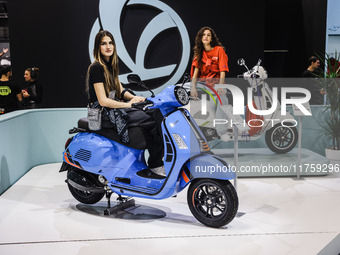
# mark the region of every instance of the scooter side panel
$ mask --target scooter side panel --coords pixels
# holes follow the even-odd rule
[[[79,168],[93,173],[105,175],[108,180],[112,179],[119,171],[123,170],[125,171],[129,169],[137,171],[138,170],[147,169],[144,158],[144,151],[130,148],[121,144],[115,142],[97,134],[84,132],[77,134],[64,152],[64,161],[69,164],[71,162],[75,163]]]

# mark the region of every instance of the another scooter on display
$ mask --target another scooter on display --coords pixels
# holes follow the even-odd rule
[[[276,153],[281,154],[291,151],[295,146],[298,140],[298,134],[297,129],[295,126],[294,117],[288,112],[284,115],[281,114],[280,103],[277,101],[277,108],[271,115],[261,115],[261,116],[252,114],[246,106],[244,124],[249,126],[248,132],[239,133],[238,138],[239,141],[251,141],[259,139],[265,133],[265,142],[269,149]],[[250,71],[245,64],[244,59],[238,59],[238,65],[246,67],[247,71],[241,75],[237,76],[247,80],[253,92],[253,105],[255,109],[262,110],[269,110],[273,104],[273,93],[269,86],[264,80],[267,79],[268,75],[266,71],[261,65],[261,59]],[[225,142],[234,141],[234,132],[233,127],[229,127],[223,135],[218,135],[215,128],[213,127],[213,123],[216,116],[211,113],[208,117],[200,115],[200,107],[187,107],[202,131],[209,142],[218,139]],[[281,125],[283,121],[285,125]],[[231,106],[228,107],[232,110]]]
[[[136,197],[154,199],[165,199],[176,195],[189,185],[187,193],[187,201],[191,212],[197,220],[209,227],[221,227],[232,221],[238,211],[238,198],[235,189],[229,180],[234,179],[236,175],[224,160],[212,153],[202,132],[188,111],[181,107],[189,103],[189,97],[187,91],[181,86],[172,85],[165,88],[160,94],[149,97],[143,102],[132,105],[142,110],[159,109],[163,116],[161,126],[164,145],[164,164],[166,177],[152,173],[146,164],[144,155],[147,142],[147,132],[141,127],[129,128],[130,142],[128,146],[121,143],[118,137],[112,129],[95,131],[89,131],[87,118],[79,119],[77,128],[72,129],[69,133],[78,133],[66,142],[60,172],[67,171],[67,177],[66,182],[73,197],[83,204],[94,204],[98,202],[106,195],[108,206],[103,214],[108,215],[113,214],[135,204],[131,197]],[[137,75],[128,75],[129,82],[147,88]],[[115,192],[118,196],[118,204],[111,208],[110,197]]]

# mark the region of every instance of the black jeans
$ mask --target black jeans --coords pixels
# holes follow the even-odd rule
[[[153,168],[157,167],[162,166],[164,165],[163,161],[164,151],[163,136],[161,126],[161,124],[163,120],[163,116],[160,111],[159,109],[156,109],[151,112],[149,112],[155,122],[155,124],[149,131],[151,135],[147,142],[147,148],[149,152],[150,155],[148,160],[148,164],[149,168]]]
[[[149,154],[148,163],[149,168],[153,168],[163,166],[163,160],[164,150],[163,137],[162,133],[161,124],[163,120],[163,116],[159,109],[153,109],[148,111],[147,113],[141,110],[131,108],[125,109],[125,110],[128,115],[127,126],[128,130],[131,127],[141,127],[148,131],[146,137],[146,146],[148,150]],[[107,116],[105,108],[102,114],[102,128],[108,129],[112,129],[117,133],[117,129]]]

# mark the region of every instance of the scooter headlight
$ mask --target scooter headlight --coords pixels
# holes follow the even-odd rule
[[[189,96],[187,92],[183,87],[177,86],[176,86],[174,91],[175,93],[176,98],[179,103],[183,105],[187,105],[189,102]]]

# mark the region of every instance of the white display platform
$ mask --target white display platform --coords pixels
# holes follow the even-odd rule
[[[284,154],[277,154],[265,148],[251,148],[247,149],[238,149],[237,177],[262,177],[297,176],[297,171],[300,170],[300,176],[328,175],[328,168],[329,160],[325,157],[318,154],[307,149],[301,149],[301,168],[298,167],[298,150],[294,149],[288,153]],[[223,158],[229,165],[233,166],[234,162],[234,149],[213,149],[212,151],[217,155]]]
[[[296,181],[289,178],[241,178],[238,183],[239,211],[246,213],[241,217],[236,217],[228,226],[219,229],[209,228],[199,223],[191,214],[187,204],[186,189],[175,198],[160,200],[135,199],[137,205],[153,208],[165,212],[166,217],[147,219],[131,219],[115,218],[87,213],[79,209],[80,204],[71,195],[64,180],[67,173],[58,173],[61,164],[48,164],[36,167],[31,170],[8,190],[0,196],[0,255],[7,255],[62,255],[122,254],[127,255],[141,254],[154,255],[166,254],[225,255],[253,254],[257,255],[318,254],[322,255],[337,254],[327,252],[331,249],[339,252],[340,244],[337,239],[340,232],[340,203],[338,203],[340,195],[340,175],[330,174],[326,176],[305,177],[305,179]],[[97,205],[106,206],[105,198]]]

